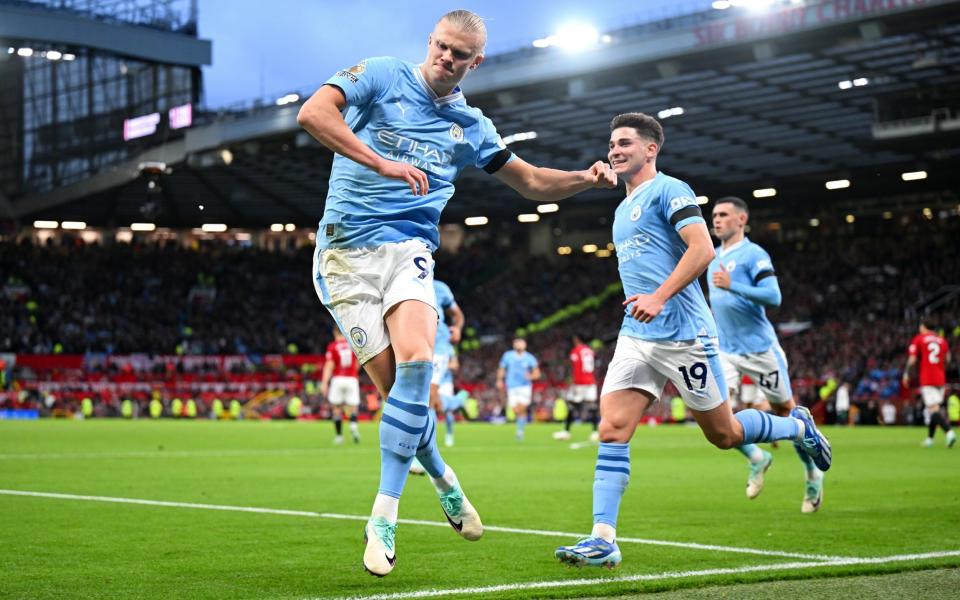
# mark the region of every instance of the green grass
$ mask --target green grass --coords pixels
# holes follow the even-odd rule
[[[806,598],[831,597],[831,578],[867,577],[874,589],[899,589],[880,574],[960,566],[960,556],[880,563],[665,577],[657,574],[807,562],[792,558],[623,542],[624,563],[615,571],[573,570],[555,563],[553,549],[573,538],[488,531],[478,543],[463,542],[449,528],[400,524],[397,568],[387,579],[372,578],[361,569],[362,521],[19,496],[0,494],[0,598],[319,598],[476,587],[544,581],[565,582],[557,588],[502,590],[472,597],[597,597],[698,588],[728,590],[727,597],[773,597],[781,585]],[[745,498],[746,461],[737,453],[714,450],[694,427],[640,428],[632,446],[632,480],[624,498],[618,534],[629,537],[850,557],[870,557],[960,550],[960,449],[920,448],[923,430],[900,428],[827,429],[834,446],[835,467],[828,473],[823,509],[816,515],[801,515],[802,469],[789,444],[778,449],[762,496],[751,502]],[[362,445],[333,447],[330,423],[195,422],[105,421],[0,422],[0,485],[1,489],[359,515],[368,513],[379,481],[375,425],[364,424]],[[594,447],[575,451],[549,438],[555,427],[533,426],[523,444],[514,442],[512,427],[479,424],[457,426],[457,446],[443,451],[487,525],[583,533],[590,528]],[[401,504],[401,518],[440,521],[444,518],[428,481],[411,476]],[[585,439],[589,430],[580,427],[573,437]],[[591,585],[567,585],[575,580],[590,580]],[[616,579],[644,575],[649,578],[627,581]],[[796,580],[818,580],[807,587]]]

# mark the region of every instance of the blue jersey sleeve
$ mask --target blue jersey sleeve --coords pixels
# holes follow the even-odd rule
[[[756,245],[751,245],[748,249],[746,260],[742,265],[747,281],[739,281],[731,280],[730,291],[760,305],[774,307],[779,306],[782,300],[780,289],[774,272],[771,259],[765,250]]]
[[[492,121],[485,116],[481,116],[479,126],[481,138],[479,142],[476,162],[475,166],[481,169],[485,168],[499,153],[506,150],[506,146],[503,142]],[[502,164],[505,164],[514,158],[512,154],[509,159]]]
[[[531,371],[537,368],[538,366],[538,362],[536,358],[532,354],[528,354],[528,369]]]
[[[363,105],[378,98],[393,82],[399,61],[390,57],[376,57],[363,60],[353,67],[339,71],[324,83],[327,85],[334,85],[342,91],[348,104],[354,106]]]
[[[508,365],[508,359],[509,351],[508,351],[503,354],[499,363],[499,368],[507,369]]]
[[[672,225],[678,233],[683,227],[693,223],[706,223],[697,204],[695,194],[687,184],[678,180],[672,180],[664,186],[660,200],[660,206],[664,219]]]
[[[445,310],[449,308],[455,304],[455,300],[452,291],[447,284],[435,280],[434,283],[438,308]]]
[[[758,246],[754,245],[752,249],[753,251],[750,256],[750,260],[747,266],[752,281],[755,285],[762,279],[775,275],[772,261],[769,255],[765,250]]]

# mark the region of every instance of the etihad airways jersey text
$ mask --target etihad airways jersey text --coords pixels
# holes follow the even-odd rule
[[[413,239],[421,240],[434,251],[438,244],[437,226],[441,212],[454,192],[454,180],[466,166],[484,167],[504,146],[492,122],[478,109],[468,106],[458,87],[449,95],[439,98],[424,80],[418,66],[392,57],[380,57],[367,59],[351,69],[340,71],[325,83],[341,89],[348,105],[343,118],[359,139],[384,158],[413,165],[428,174],[429,194],[415,197],[406,181],[387,178],[339,154],[334,159],[325,210],[318,237],[319,247],[371,247]]]
[[[689,224],[704,222],[696,203],[695,194],[686,183],[659,172],[655,177],[634,190],[616,209],[613,227],[613,239],[616,249],[621,280],[627,297],[637,294],[652,294],[672,273],[687,247],[678,232]],[[666,302],[660,314],[649,323],[641,323],[630,315],[632,305],[628,305],[620,334],[647,340],[692,340],[702,336],[716,337],[716,326],[698,282],[695,280]]]

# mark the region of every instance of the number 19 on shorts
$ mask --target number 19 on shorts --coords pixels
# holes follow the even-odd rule
[[[689,369],[685,366],[680,366],[679,371],[683,377],[686,386],[688,390],[702,390],[706,388],[708,370],[706,364],[702,362],[697,362],[691,365]],[[694,384],[698,384],[698,387],[694,388]]]

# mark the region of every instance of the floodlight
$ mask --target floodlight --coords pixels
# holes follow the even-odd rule
[[[776,196],[777,192],[775,188],[763,188],[759,189],[753,190],[753,198],[764,198]]]

